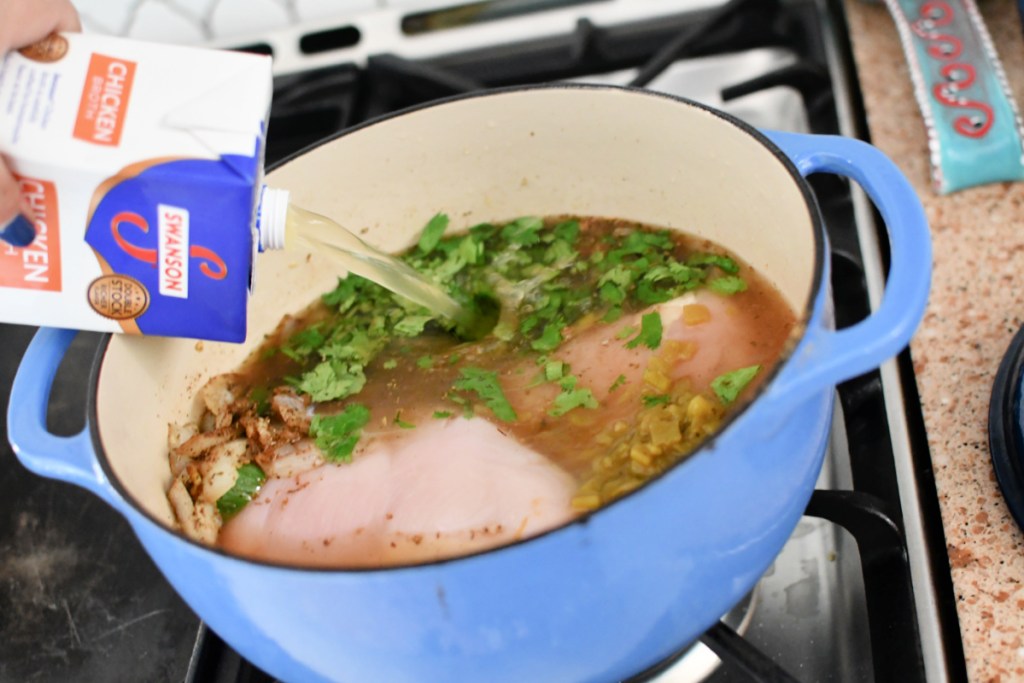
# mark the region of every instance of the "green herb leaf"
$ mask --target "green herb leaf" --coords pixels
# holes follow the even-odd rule
[[[425,325],[433,319],[433,315],[407,315],[394,325],[394,332],[402,336],[410,337],[414,337],[419,335],[423,332]]]
[[[675,297],[675,293],[674,288],[670,286],[664,287],[653,281],[644,279],[640,281],[636,288],[636,297],[643,305],[648,306],[663,303],[670,300]]]
[[[501,231],[501,236],[505,238],[510,244],[515,244],[523,246],[531,246],[540,243],[539,231],[543,226],[543,220],[537,217],[522,217],[504,226]]]
[[[615,266],[604,272],[598,281],[599,286],[609,283],[625,288],[630,285],[634,280],[636,275],[632,269],[620,264]]]
[[[554,351],[563,341],[561,330],[564,325],[559,321],[555,322],[546,324],[540,337],[531,343],[531,347],[535,350],[543,352]]]
[[[692,266],[703,266],[710,265],[715,266],[727,273],[731,274],[735,274],[739,272],[739,265],[731,258],[720,254],[704,253],[698,253],[690,256],[687,260],[687,265]]]
[[[450,418],[453,414],[449,411],[435,411],[432,416],[436,419],[445,419]]]
[[[554,417],[560,417],[573,410],[580,407],[593,409],[598,407],[598,402],[589,388],[576,388],[578,380],[576,376],[569,376],[562,379],[561,383],[562,391],[554,400],[553,405],[548,414]]]
[[[421,252],[425,254],[429,254],[436,248],[449,224],[449,219],[447,214],[439,213],[432,217],[422,232],[418,243],[418,247]]]
[[[631,325],[627,325],[622,328],[615,336],[616,339],[621,340],[625,339],[637,333],[638,329],[636,326]]]
[[[496,372],[473,367],[460,368],[461,379],[456,380],[453,386],[456,390],[474,392],[498,418],[504,421],[513,421],[517,420],[517,415],[503,392]]]
[[[395,369],[398,364],[397,359],[392,358],[385,361],[382,365],[383,368],[387,370]]]
[[[225,522],[231,519],[246,506],[259,491],[266,479],[265,474],[259,466],[253,463],[247,463],[237,468],[237,477],[233,486],[217,500],[216,505],[221,517]]]
[[[608,310],[602,318],[602,322],[611,323],[615,322],[620,319],[623,313],[622,308],[618,306],[614,306]]]
[[[613,392],[622,386],[627,382],[627,378],[624,374],[620,374],[609,388],[609,393]]]
[[[362,364],[324,361],[319,364],[312,370],[303,374],[296,384],[296,388],[305,393],[309,394],[314,402],[324,402],[346,397],[359,392],[365,384],[366,380]]]
[[[544,367],[544,374],[545,380],[550,382],[562,379],[565,367],[563,361],[553,361],[547,362]]]
[[[358,276],[351,275],[343,280],[339,278],[338,283],[335,289],[323,295],[321,298],[325,305],[339,310],[339,312],[343,312],[352,306],[356,300],[356,292],[360,283]]]
[[[316,444],[324,454],[325,459],[332,462],[346,462],[351,461],[351,454],[360,437],[360,430],[368,423],[370,416],[370,410],[363,405],[354,403],[346,406],[345,410],[339,414],[326,416],[318,415],[313,416],[310,427],[310,436],[314,437]]]
[[[434,364],[434,358],[428,355],[419,358],[416,362],[417,366],[421,369],[431,369]]]
[[[613,305],[618,305],[623,303],[626,298],[626,289],[622,286],[609,281],[599,286],[599,294],[603,302]]]
[[[567,220],[556,225],[553,231],[556,238],[567,242],[571,245],[575,243],[579,235],[580,227],[578,220]]]
[[[401,419],[401,411],[399,411],[394,418],[393,421],[395,425],[403,429],[414,429],[415,425],[411,423],[405,421]]]
[[[281,348],[280,351],[293,360],[301,362],[313,352],[320,348],[326,340],[325,336],[322,332],[319,325],[315,325],[293,334]]]
[[[670,400],[670,396],[667,394],[660,395],[645,395],[641,398],[645,407],[650,407],[667,404]]]
[[[723,404],[728,405],[734,402],[742,391],[758,373],[761,367],[760,365],[754,365],[728,372],[716,377],[711,383],[711,387]]]
[[[261,386],[252,388],[248,396],[248,400],[255,404],[255,411],[257,415],[262,416],[269,414],[270,404],[270,391],[265,387]]]
[[[651,349],[655,349],[659,347],[661,342],[663,329],[660,313],[656,312],[644,314],[641,319],[641,329],[638,335],[632,340],[626,344],[626,349],[632,349],[642,344]]]
[[[737,276],[727,275],[709,281],[708,286],[711,290],[724,295],[731,295],[745,291],[747,287],[746,281]]]

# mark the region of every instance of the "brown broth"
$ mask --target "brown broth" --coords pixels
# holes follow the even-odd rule
[[[601,404],[598,409],[578,409],[554,419],[546,411],[558,389],[550,383],[537,382],[536,353],[517,341],[509,344],[490,339],[467,344],[446,333],[428,332],[419,337],[393,340],[365,367],[366,385],[357,396],[318,405],[317,412],[331,415],[353,400],[370,407],[372,416],[366,431],[385,433],[401,424],[417,425],[433,419],[438,411],[459,415],[462,409],[447,398],[447,392],[465,367],[481,367],[496,371],[520,418],[499,425],[522,442],[549,457],[581,481],[591,471],[592,462],[609,448],[597,438],[604,427],[636,419],[644,396],[653,392],[641,382],[631,382],[611,392],[592,387]],[[739,265],[747,290],[727,297],[727,313],[743,321],[740,326],[757,331],[744,340],[734,339],[729,343],[742,346],[743,363],[762,365],[762,369],[744,392],[745,397],[756,389],[785,348],[794,327],[795,315],[772,284],[734,255],[729,254]],[[297,316],[287,316],[240,370],[247,387],[272,387],[308,368],[276,352],[296,331],[329,319],[334,314],[319,301]],[[579,220],[582,228],[578,248],[583,259],[606,237],[615,237],[638,227],[634,223],[588,218]],[[726,253],[723,249],[700,238],[676,233],[674,253],[680,258],[695,252]],[[600,323],[584,320],[569,327],[565,346],[589,335],[602,335]],[[627,359],[621,369],[642,372],[643,353]],[[608,324],[602,338],[606,347],[622,324]],[[709,393],[706,381],[691,387],[694,393]],[[477,415],[491,417],[487,408],[475,407]],[[426,357],[433,359],[430,367],[423,367],[417,362]],[[370,440],[365,437],[355,452],[355,458]],[[580,375],[580,385],[587,385],[588,371]],[[624,310],[624,317],[638,313],[635,308]],[[585,275],[580,275],[579,286],[584,286]],[[557,358],[561,348],[550,355]]]

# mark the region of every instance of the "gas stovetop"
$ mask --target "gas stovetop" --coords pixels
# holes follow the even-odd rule
[[[274,53],[277,77],[267,148],[268,165],[341,130],[383,113],[479,88],[554,81],[586,81],[646,87],[707,103],[763,128],[864,137],[865,131],[839,1],[735,0],[725,2],[629,0],[541,2],[508,0],[439,11],[383,9],[324,26],[287,29],[230,47]],[[839,387],[831,449],[806,515],[758,588],[694,644],[681,643],[678,657],[636,675],[633,680],[680,681],[937,681],[966,678],[941,528],[910,362],[907,355]],[[0,680],[111,680],[273,681],[242,659],[191,613],[157,572],[122,519],[90,495],[64,484],[38,478],[20,468],[4,441],[0,485]],[[885,242],[879,239],[875,216],[860,192],[834,176],[810,178],[830,235],[837,325],[845,326],[862,318],[878,298],[884,282]],[[86,378],[98,335],[82,334],[65,360],[50,409],[51,429],[69,435],[82,427]],[[1,325],[4,350],[0,355],[0,386],[8,387],[31,329]]]

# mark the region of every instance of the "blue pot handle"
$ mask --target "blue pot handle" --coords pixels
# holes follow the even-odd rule
[[[56,436],[46,429],[47,408],[54,378],[60,363],[77,332],[70,330],[41,328],[33,338],[25,353],[12,385],[7,417],[8,436],[16,456],[25,467],[40,475],[69,482],[85,488],[116,508],[120,509],[121,499],[110,483],[97,460],[88,425],[78,434],[68,437]]]
[[[821,327],[807,330],[801,352],[793,358],[791,372],[783,372],[768,390],[768,402],[780,410],[790,409],[813,393],[873,369],[898,353],[906,346],[923,317],[930,287],[932,258],[930,233],[924,211],[913,187],[892,161],[876,148],[859,140],[835,136],[808,135],[765,131],[766,135],[793,161],[802,175],[824,172],[845,176],[859,183],[878,209],[888,231],[891,259],[885,291],[879,307],[861,322],[839,331]]]

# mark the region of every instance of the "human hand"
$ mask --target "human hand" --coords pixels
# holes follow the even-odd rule
[[[0,59],[10,50],[23,47],[43,38],[55,31],[77,31],[81,28],[77,11],[69,0],[0,0]],[[31,208],[21,195],[18,184],[7,165],[2,155],[0,155],[0,239],[16,246],[26,246],[35,238],[34,219]]]

